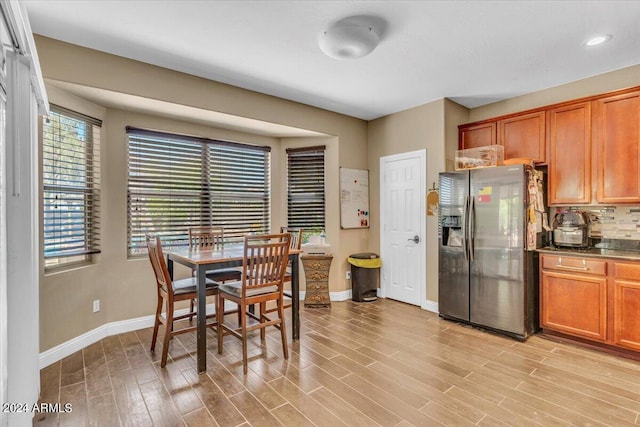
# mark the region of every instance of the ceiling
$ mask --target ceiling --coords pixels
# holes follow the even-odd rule
[[[33,31],[45,36],[367,120],[373,119],[445,97],[471,108],[640,63],[640,1],[208,1],[94,0],[88,1],[24,0]],[[380,44],[370,55],[356,60],[338,60],[326,57],[318,47],[318,37],[334,23],[349,16],[369,18],[380,36]],[[614,36],[607,44],[589,48],[582,44],[593,35],[602,33]]]

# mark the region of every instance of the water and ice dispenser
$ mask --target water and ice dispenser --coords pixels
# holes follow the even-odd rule
[[[441,225],[442,229],[442,237],[441,246],[457,247],[461,247],[463,240],[463,216],[451,215],[453,216],[443,216]]]

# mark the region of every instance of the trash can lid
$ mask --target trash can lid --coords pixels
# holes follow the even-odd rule
[[[358,258],[348,257],[348,262],[352,265],[356,267],[365,268],[380,268],[382,263],[380,258]]]
[[[356,253],[358,254],[353,254],[349,256],[350,258],[361,259],[372,259],[379,258],[379,255],[375,253]]]

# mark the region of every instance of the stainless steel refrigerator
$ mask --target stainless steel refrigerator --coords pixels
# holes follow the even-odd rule
[[[538,328],[538,295],[537,252],[525,250],[527,233],[528,179],[529,166],[515,165],[471,170],[439,174],[439,313],[443,318],[453,319],[499,331],[523,340]]]

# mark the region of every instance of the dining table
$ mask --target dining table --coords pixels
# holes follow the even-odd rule
[[[185,247],[178,247],[166,250],[167,265],[171,278],[173,279],[174,262],[195,270],[197,286],[197,365],[198,374],[206,372],[206,294],[205,290],[206,272],[211,270],[243,266],[244,244],[226,244],[220,249],[201,249]],[[292,322],[292,340],[298,340],[300,336],[299,299],[299,268],[298,261],[301,250],[289,249],[289,258],[291,262]]]

